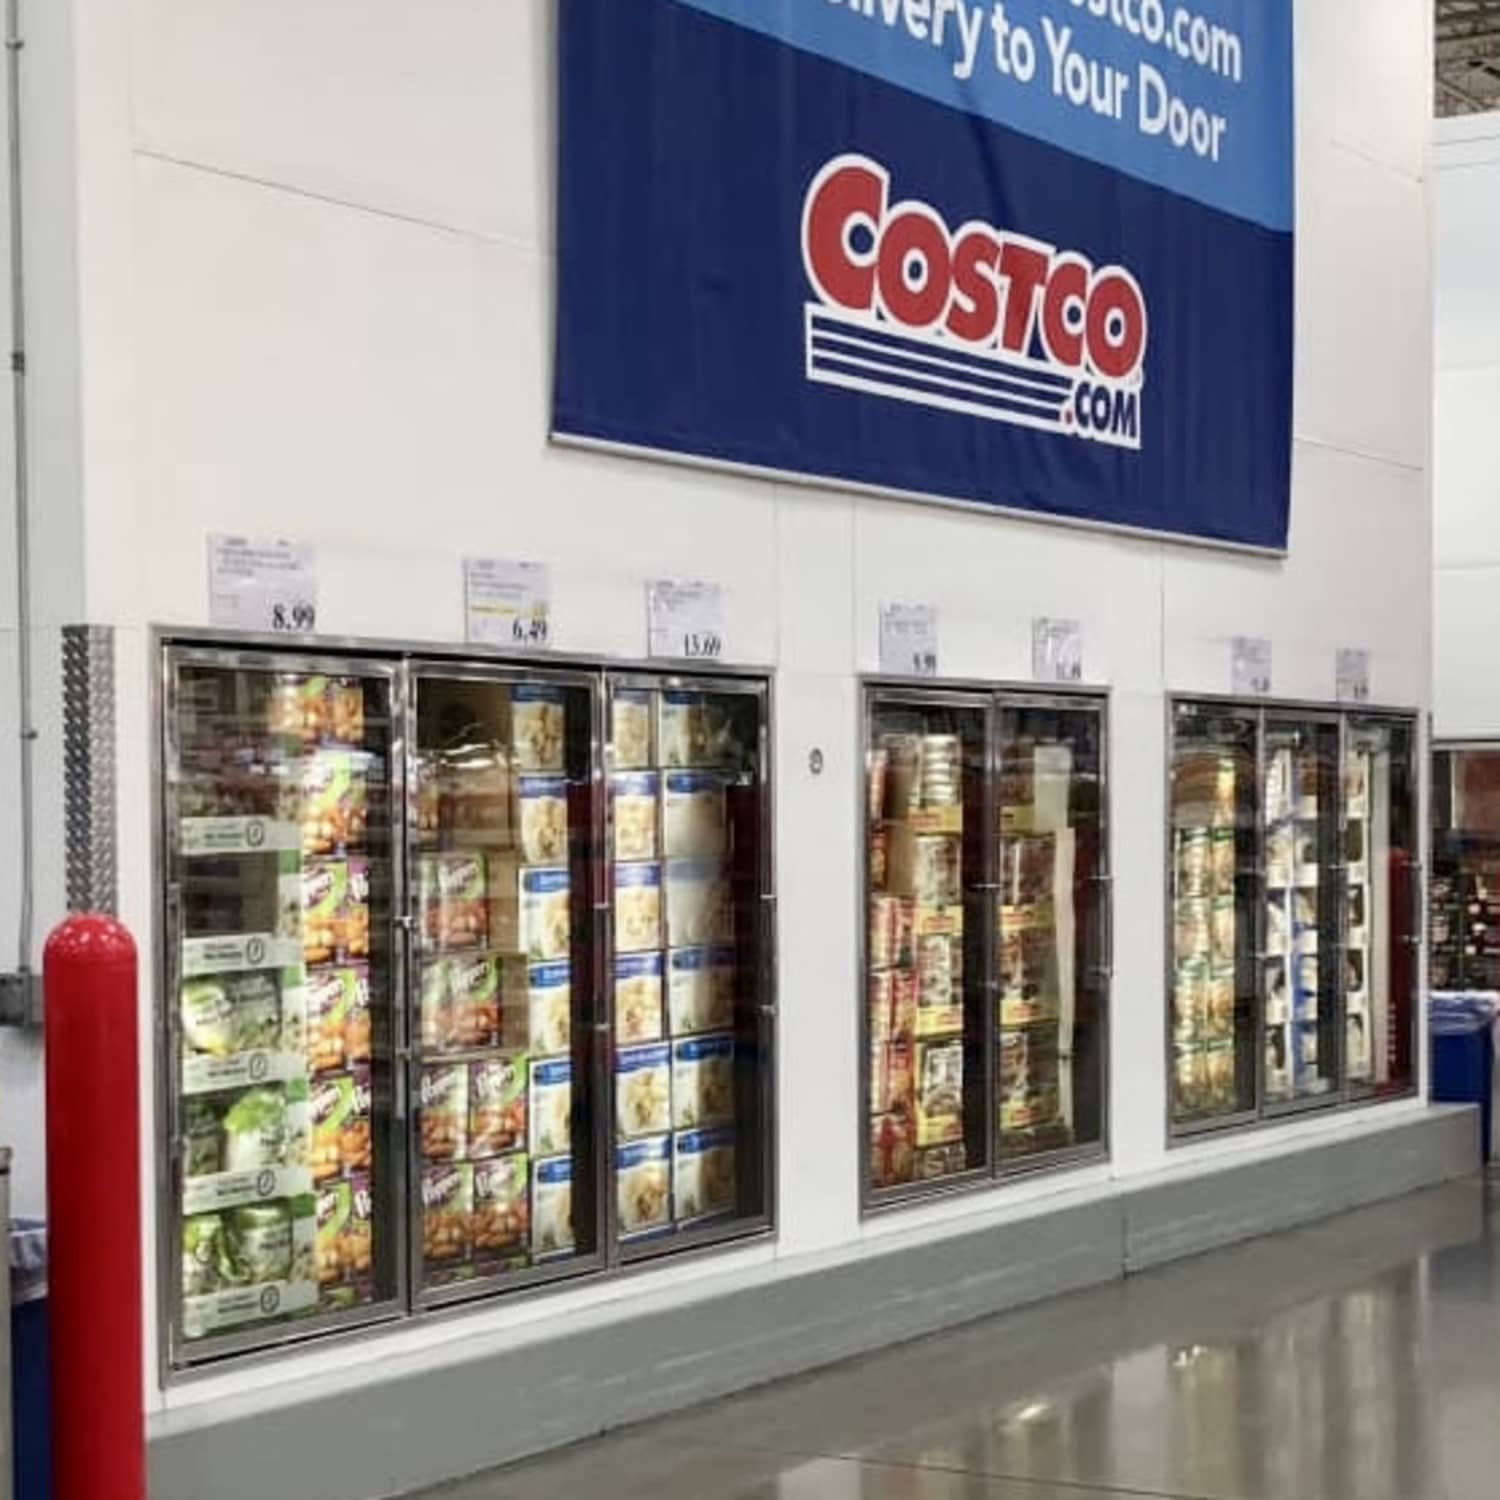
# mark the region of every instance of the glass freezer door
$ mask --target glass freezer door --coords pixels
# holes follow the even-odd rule
[[[401,1292],[400,1157],[395,1147],[394,998],[400,979],[394,927],[392,676],[364,666],[237,653],[173,650],[166,657],[165,782],[168,1122],[175,1186],[169,1278],[173,1360],[181,1364],[259,1344],[390,1310]]]
[[[1339,841],[1341,781],[1338,720],[1266,716],[1263,755],[1264,880],[1265,892],[1262,991],[1264,1100],[1269,1110],[1329,1098],[1340,1089],[1343,1042],[1339,974],[1342,859]]]
[[[439,1302],[577,1271],[599,1246],[596,1178],[593,912],[596,846],[593,679],[559,674],[511,675],[420,667],[413,673],[408,810],[412,947],[413,1255],[420,1301]]]
[[[990,718],[988,700],[891,689],[871,694],[867,728],[867,845],[866,1018],[867,1196],[879,1199],[990,1170],[986,1005],[988,908],[993,902],[987,796]]]
[[[754,1231],[770,1223],[774,947],[768,819],[768,701],[765,686],[718,679],[666,679],[642,675],[608,679],[608,799],[606,897],[612,907],[606,984],[612,1018],[610,1127],[613,1180],[608,1203],[615,1247],[626,1261]]]
[[[1343,965],[1347,1074],[1350,1092],[1358,1097],[1403,1092],[1412,1086],[1420,890],[1416,874],[1417,846],[1416,729],[1412,720],[1357,717],[1348,720],[1343,782],[1344,856],[1348,895]]]
[[[1103,1135],[1105,1011],[1108,995],[1110,909],[1105,828],[1103,714],[1096,706],[1004,701],[998,714],[1000,879],[998,903],[999,997],[996,1018],[999,1158],[1002,1164],[1102,1141]]]
[[[1257,926],[1260,895],[1257,760],[1260,722],[1258,712],[1208,704],[1180,703],[1173,706],[1169,810],[1169,987],[1171,1026],[1171,1107],[1174,1129],[1184,1130],[1252,1116],[1257,1106],[1255,1044],[1258,1003]]]

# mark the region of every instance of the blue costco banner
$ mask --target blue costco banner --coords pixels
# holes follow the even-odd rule
[[[1291,0],[562,0],[556,435],[948,501],[1275,550],[1286,547],[1290,489],[1293,313],[1293,101]]]

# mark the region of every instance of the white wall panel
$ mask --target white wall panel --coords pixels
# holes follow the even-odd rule
[[[1332,700],[1335,690],[1335,653],[1339,646],[1362,647],[1372,651],[1372,694],[1382,704],[1422,706],[1427,698],[1430,585],[1424,560],[1430,552],[1425,473],[1301,442],[1295,452],[1291,546],[1285,562],[1256,561],[1204,550],[1176,550],[1167,555],[1164,611],[1168,688],[1179,691],[1230,692],[1231,640],[1236,635],[1269,637],[1273,644],[1273,690],[1276,696]]]
[[[1316,137],[1300,153],[1295,424],[1297,436],[1420,469],[1426,466],[1430,401],[1430,308],[1425,287],[1429,236],[1425,184]]]
[[[310,6],[290,0],[193,0],[128,0],[132,7],[131,60],[137,147],[322,196],[534,248],[551,239],[551,177],[545,145],[553,136],[551,53],[556,10],[551,0],[446,0],[438,6],[414,7],[399,0],[322,0]]]

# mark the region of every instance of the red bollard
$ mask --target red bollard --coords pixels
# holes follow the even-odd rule
[[[49,938],[44,954],[49,1280],[54,1500],[146,1500],[143,1386],[141,1228],[136,947],[127,929],[111,917],[79,914],[64,921]]]

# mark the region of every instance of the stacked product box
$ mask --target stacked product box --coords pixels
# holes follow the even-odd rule
[[[1236,807],[1239,794],[1234,758],[1207,749],[1185,753],[1173,768],[1172,855],[1174,918],[1173,1026],[1176,1111],[1182,1115],[1217,1115],[1235,1109],[1237,1072],[1236,993],[1237,916],[1236,897]]]
[[[423,744],[418,774],[416,870],[420,971],[417,1033],[423,1061],[417,1103],[421,1172],[423,1272],[427,1286],[442,1286],[494,1276],[576,1248],[572,1210],[572,1021],[569,786],[565,766],[566,701],[562,691],[539,684],[489,689],[479,708],[458,689],[443,706],[462,729],[448,744]]]
[[[1318,844],[1320,810],[1317,757],[1299,746],[1279,745],[1267,751],[1263,791],[1266,831],[1266,957],[1263,969],[1265,1036],[1264,1080],[1267,1100],[1283,1100],[1316,1093],[1326,1086],[1320,1056],[1320,975],[1321,873]]]
[[[961,745],[957,734],[890,733],[868,754],[867,781],[869,831],[868,1032],[870,1040],[870,1147],[875,1186],[957,1174],[967,1167],[964,1143],[964,921],[962,879],[963,802]]]
[[[712,695],[682,691],[618,688],[612,697],[610,814],[612,834],[615,1187],[617,1223],[622,1237],[657,1235],[734,1212],[737,1202],[735,1001],[737,976],[727,796],[735,753],[729,720],[718,713]]]
[[[205,736],[185,735],[182,819],[179,836],[188,922],[180,956],[180,1121],[183,1235],[182,1328],[188,1340],[225,1333],[243,1325],[362,1303],[373,1295],[375,1235],[371,1083],[370,862],[365,850],[368,786],[375,768],[365,748],[364,689],[358,680],[312,675],[277,675],[247,721],[242,700],[216,718],[213,699],[226,678],[203,676],[191,717]],[[265,931],[225,932],[224,924],[252,911],[265,914]],[[215,930],[196,936],[192,923],[199,917]]]
[[[1376,1018],[1371,1007],[1375,980],[1372,970],[1373,870],[1371,858],[1372,825],[1370,808],[1372,759],[1367,748],[1351,746],[1346,757],[1343,774],[1344,830],[1348,912],[1344,954],[1345,972],[1345,1066],[1348,1079],[1354,1083],[1373,1082],[1376,1070],[1374,1043]]]

